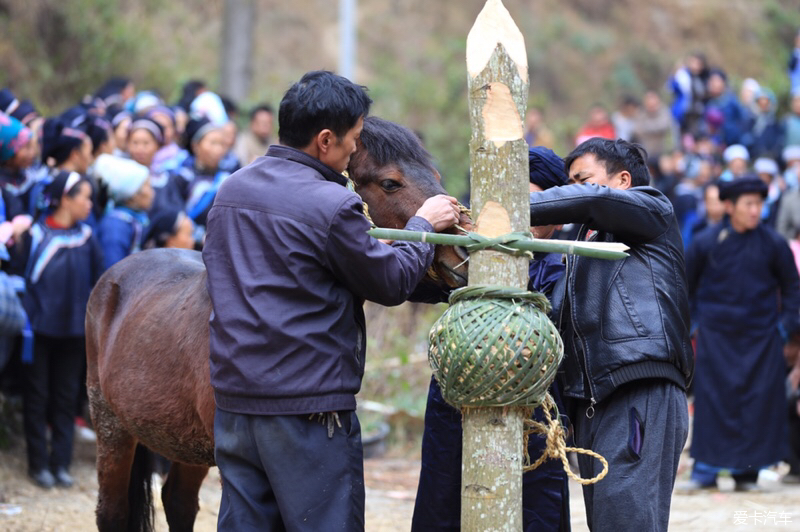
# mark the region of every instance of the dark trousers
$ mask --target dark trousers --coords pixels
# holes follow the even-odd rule
[[[24,386],[23,394],[24,404],[24,424],[29,470],[35,472],[47,468],[69,468],[72,459],[75,409],[82,370],[85,364],[85,341],[83,337],[58,338],[35,334],[33,360],[31,364],[23,364]],[[46,431],[48,421],[52,429],[51,450],[48,454]]]
[[[584,487],[584,501],[590,530],[618,532],[622,530],[667,531],[671,499],[680,456],[688,435],[688,410],[685,392],[673,383],[662,380],[642,380],[623,385],[609,397],[595,406],[593,418],[586,417],[589,401],[573,401],[570,406],[577,447],[594,450],[609,462],[609,474],[598,483]],[[577,454],[581,475],[585,478],[594,477],[603,469],[600,462],[584,454]]]
[[[420,478],[412,522],[412,532],[454,532],[460,530],[462,446],[462,413],[444,401],[438,383],[432,378],[426,407]],[[569,500],[566,474],[560,461],[547,460],[535,470],[522,474],[522,492],[523,530],[528,532],[569,531]],[[532,463],[543,453],[546,443],[542,436],[532,434],[529,438],[528,450]],[[542,409],[537,409],[533,419],[544,421]]]
[[[355,412],[339,412],[342,427],[335,426],[332,437],[328,437],[328,428],[306,415],[266,416],[238,414],[216,409],[214,430],[216,462],[222,478],[222,495],[218,520],[218,531],[364,531],[364,514],[365,496],[360,426]]]

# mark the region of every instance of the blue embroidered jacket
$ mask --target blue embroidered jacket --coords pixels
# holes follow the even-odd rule
[[[147,214],[122,206],[118,206],[108,213],[100,223],[99,232],[99,241],[103,250],[105,270],[109,268],[127,256],[141,250],[142,236],[149,222]]]
[[[80,223],[69,229],[59,229],[48,227],[41,221],[34,224],[23,238],[24,247],[29,251],[26,272],[26,291],[23,302],[34,333],[57,337],[79,337],[84,335],[84,323],[87,303],[92,288],[103,271],[102,249],[88,224]]]

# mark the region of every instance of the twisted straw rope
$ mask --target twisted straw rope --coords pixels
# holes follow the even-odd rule
[[[523,466],[523,472],[527,472],[535,469],[550,458],[561,460],[564,470],[570,478],[582,485],[589,485],[597,483],[605,477],[609,470],[609,464],[603,456],[589,449],[566,446],[565,435],[563,428],[557,417],[553,419],[550,412],[557,409],[552,398],[548,392],[542,405],[546,419],[544,423],[535,421],[529,418],[525,420],[525,425],[532,428],[525,431],[524,440],[524,463],[530,463],[530,457],[527,450],[529,434],[542,434],[546,436],[546,449],[533,465]],[[603,469],[596,477],[585,479],[573,473],[567,458],[567,452],[574,452],[589,455],[601,462]]]

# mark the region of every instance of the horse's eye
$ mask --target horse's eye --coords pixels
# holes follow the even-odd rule
[[[401,183],[395,180],[390,179],[386,179],[380,182],[381,188],[388,192],[392,192],[397,190],[403,187]]]

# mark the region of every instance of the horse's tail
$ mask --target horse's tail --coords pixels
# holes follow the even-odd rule
[[[154,521],[155,517],[152,493],[152,479],[155,468],[153,454],[141,444],[137,444],[131,471],[128,493],[129,511],[128,532],[152,532],[154,528]]]

